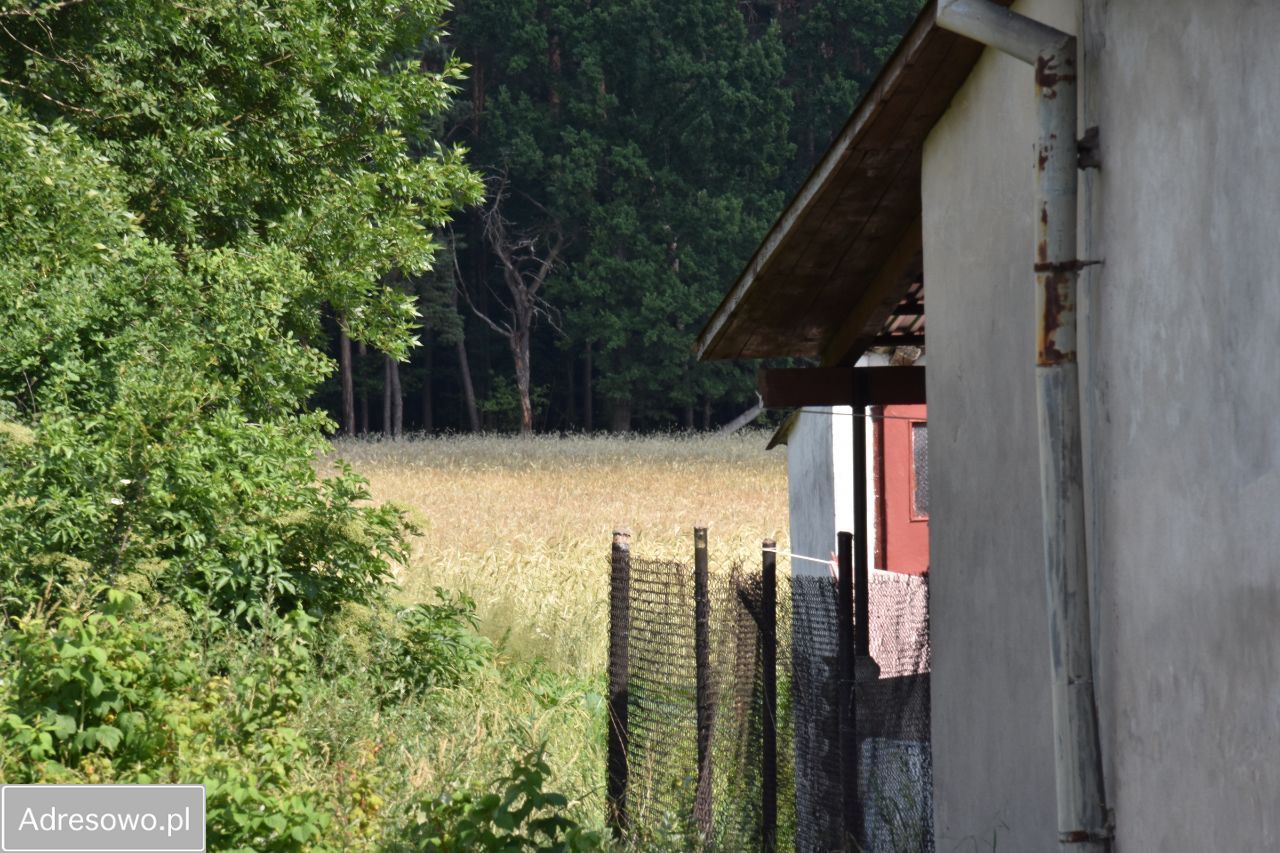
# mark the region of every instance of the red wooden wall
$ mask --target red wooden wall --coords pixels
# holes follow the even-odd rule
[[[876,427],[874,451],[876,534],[874,567],[911,574],[923,574],[929,567],[927,441],[927,410],[925,405],[896,405],[880,407],[872,413]]]

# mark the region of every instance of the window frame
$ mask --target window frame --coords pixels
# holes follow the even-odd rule
[[[926,523],[929,519],[929,513],[927,509],[922,513],[918,510],[916,500],[918,491],[917,468],[916,461],[917,427],[923,427],[927,433],[927,419],[912,418],[908,423],[909,431],[909,488],[908,511],[910,520],[914,522],[920,521]],[[928,451],[926,438],[925,454],[927,475],[927,465]]]

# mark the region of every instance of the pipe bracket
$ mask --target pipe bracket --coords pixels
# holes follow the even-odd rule
[[[1034,272],[1039,273],[1078,272],[1090,266],[1099,265],[1104,262],[1100,260],[1072,260],[1059,262],[1038,262],[1034,264]]]
[[[1097,169],[1101,168],[1100,133],[1099,127],[1095,125],[1086,129],[1083,136],[1077,143],[1077,154],[1078,168],[1082,170]]]

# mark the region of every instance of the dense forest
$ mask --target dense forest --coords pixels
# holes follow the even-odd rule
[[[357,340],[350,314],[335,313],[327,327],[342,368],[314,399],[349,433],[460,430],[707,429],[754,403],[752,366],[694,363],[689,349],[695,336],[759,240],[841,126],[920,5],[918,0],[634,0],[622,4],[575,0],[460,0],[449,15],[449,31],[424,60],[439,69],[458,57],[470,67],[435,132],[438,138],[465,146],[469,164],[484,176],[484,198],[436,234],[442,255],[429,274],[392,273],[386,280],[414,300],[420,317],[419,344],[401,361]]]

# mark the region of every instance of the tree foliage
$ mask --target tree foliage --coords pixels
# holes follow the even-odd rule
[[[471,147],[473,162],[508,188],[502,212],[511,235],[566,238],[554,272],[537,294],[544,303],[513,353],[512,335],[479,319],[464,305],[465,333],[489,426],[529,424],[521,409],[536,397],[532,421],[542,428],[589,428],[596,408],[616,427],[660,428],[729,419],[754,399],[749,366],[694,363],[690,344],[766,230],[843,123],[920,5],[918,0],[636,0],[620,4],[579,0],[460,0],[440,55],[455,51],[473,66],[446,122],[447,133]],[[453,228],[459,264],[453,282],[429,279],[421,300],[438,341],[454,347],[458,336],[440,297],[441,285],[463,286],[476,297],[478,313],[492,318],[509,314],[505,270],[477,210]],[[441,400],[445,425],[465,426],[458,384],[470,376],[452,355],[400,372],[423,377],[411,387]]]
[[[600,395],[617,407],[642,406],[648,411],[689,403],[707,391],[702,373],[689,365],[691,334],[777,208],[781,197],[773,185],[791,153],[786,138],[787,95],[782,88],[783,50],[776,30],[752,39],[735,4],[721,0],[651,0],[622,4],[589,4],[574,0],[507,2],[470,0],[459,7],[455,29],[458,48],[476,67],[472,93],[459,120],[479,164],[508,175],[514,191],[506,216],[530,229],[555,229],[572,235],[571,255],[548,287],[548,300],[563,310],[568,350],[596,347]],[[479,275],[492,275],[490,266],[480,261]]]
[[[320,319],[329,307],[347,316],[352,333],[400,356],[412,345],[413,299],[385,281],[391,270],[423,270],[437,250],[432,234],[456,206],[478,199],[480,182],[461,162],[461,152],[420,138],[423,122],[446,105],[462,66],[452,59],[435,72],[423,70],[422,53],[437,36],[442,3],[210,3],[196,7],[150,0],[5,7],[0,14],[0,150],[7,168],[0,176],[0,318],[12,332],[0,342],[0,504],[0,560],[13,571],[4,581],[9,608],[20,608],[41,585],[83,572],[109,578],[152,560],[164,565],[156,583],[241,620],[300,605],[322,613],[343,600],[364,600],[379,589],[400,546],[403,522],[393,509],[363,506],[364,486],[347,471],[319,479],[313,462],[330,422],[324,414],[306,411],[306,401],[331,369]]]

